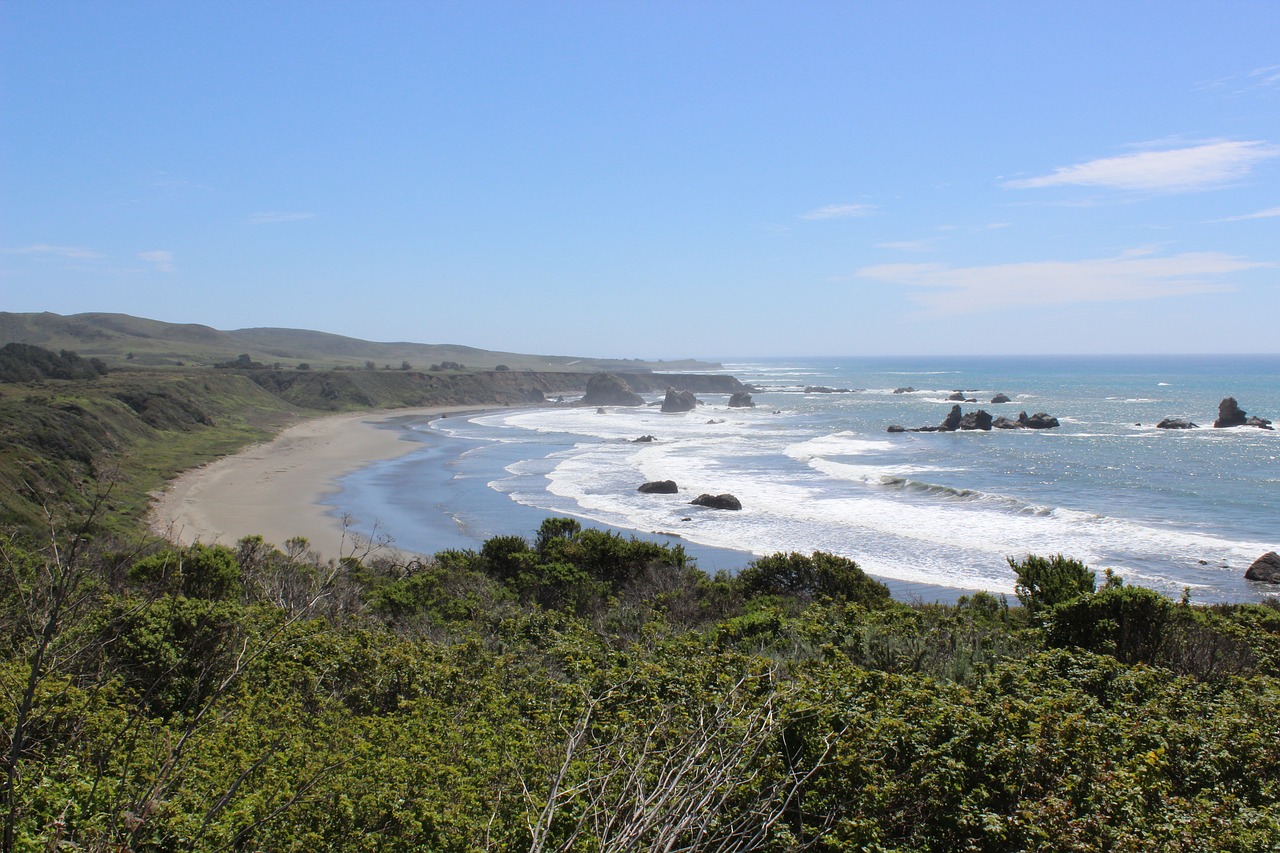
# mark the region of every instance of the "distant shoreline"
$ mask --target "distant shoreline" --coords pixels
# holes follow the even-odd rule
[[[417,421],[461,413],[473,413],[486,407],[460,405],[381,410],[324,416],[292,426],[267,441],[180,474],[156,495],[146,519],[151,532],[183,546],[196,542],[231,546],[247,535],[261,535],[277,548],[293,537],[306,537],[309,547],[325,559],[366,553],[370,546],[383,553],[395,553],[391,547],[359,540],[332,511],[340,477],[377,462],[396,458],[423,446],[407,439],[403,429],[386,429],[394,421]]]

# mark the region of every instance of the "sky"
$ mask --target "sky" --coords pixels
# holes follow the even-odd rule
[[[82,2],[7,0],[0,4],[0,311],[116,312],[225,329],[265,326],[315,329],[372,340],[459,344],[514,352],[632,358],[1069,353],[1280,352],[1280,2],[1024,2],[751,2],[553,2],[549,0],[442,2]]]

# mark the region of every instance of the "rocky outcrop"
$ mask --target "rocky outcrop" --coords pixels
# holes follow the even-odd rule
[[[1222,400],[1219,406],[1219,414],[1214,423],[1214,428],[1226,428],[1238,426],[1251,426],[1264,429],[1273,429],[1271,420],[1255,416],[1248,416],[1246,412],[1239,407],[1234,397],[1227,397]]]
[[[913,387],[908,386],[904,387],[895,388],[893,392],[895,394],[899,394],[914,393],[918,390]]]
[[[685,390],[677,392],[672,388],[668,387],[660,410],[665,413],[679,413],[691,411],[698,405],[698,401],[692,391]]]
[[[1018,422],[1022,427],[1030,429],[1047,429],[1056,428],[1060,426],[1059,420],[1055,417],[1043,412],[1036,413],[1030,416],[1024,411],[1019,413]]]
[[[634,443],[648,443],[656,441],[655,435],[647,434],[631,440],[633,444]]]
[[[672,480],[664,480],[660,481],[653,481],[647,482],[638,487],[638,491],[642,493],[653,494],[674,494],[678,493],[678,488],[676,482]]]
[[[1172,429],[1181,430],[1198,428],[1198,425],[1186,419],[1174,418],[1166,418],[1156,425],[1156,428],[1163,429]]]
[[[1273,551],[1265,554],[1256,560],[1248,569],[1245,574],[1245,579],[1280,584],[1280,555]]]
[[[946,418],[939,426],[934,427],[928,426],[908,429],[898,425],[891,425],[886,430],[891,433],[920,432],[950,432],[960,430],[974,430],[987,431],[993,429],[1047,429],[1059,427],[1058,419],[1046,413],[1039,413],[1029,416],[1023,411],[1016,420],[1002,416],[994,419],[990,413],[980,409],[963,415],[959,404],[953,406]]]
[[[586,391],[579,405],[586,406],[639,406],[644,404],[644,400],[630,388],[626,382],[617,375],[602,373],[593,375],[587,383]]]
[[[962,411],[960,405],[954,405],[944,420],[939,426],[939,431],[955,431],[960,425],[962,418]]]
[[[755,404],[750,393],[744,391],[735,393],[729,398],[728,406],[732,408],[745,408],[754,407]]]
[[[718,495],[703,494],[692,500],[690,504],[716,509],[733,510],[742,510],[741,501],[731,494],[726,493]]]
[[[999,393],[990,400],[991,404],[1002,404],[1011,402],[1011,400],[1005,393]]]
[[[1247,413],[1239,407],[1234,397],[1227,397],[1220,402],[1218,418],[1214,422],[1214,428],[1224,428],[1245,425],[1247,421]]]

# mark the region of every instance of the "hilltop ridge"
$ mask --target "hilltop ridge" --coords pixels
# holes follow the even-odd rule
[[[720,370],[721,364],[685,359],[675,361],[595,358],[566,355],[540,355],[487,350],[458,344],[435,344],[408,342],[376,342],[325,332],[301,329],[258,327],[224,331],[200,324],[172,323],[116,313],[82,313],[71,315],[0,312],[0,344],[11,342],[32,344],[52,350],[72,349],[84,357],[96,357],[111,365],[129,364],[140,367],[212,366],[245,355],[256,361],[276,367],[292,368],[304,363],[314,368],[363,367],[370,361],[377,367],[400,367],[407,363],[412,370],[450,362],[489,371],[502,366],[517,370],[590,372],[597,371]]]

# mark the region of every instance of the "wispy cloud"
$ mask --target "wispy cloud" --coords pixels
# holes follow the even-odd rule
[[[942,264],[889,264],[865,267],[857,271],[858,276],[919,289],[911,298],[943,314],[976,313],[1001,308],[1078,303],[1145,300],[1230,289],[1221,276],[1271,265],[1219,253],[1185,253],[1164,257],[1153,256],[1151,249],[1138,249],[1110,258],[1074,261],[1049,261],[952,268]]]
[[[167,250],[155,250],[138,253],[138,257],[152,264],[156,271],[168,273],[176,271],[173,254]]]
[[[1255,85],[1265,87],[1280,86],[1280,65],[1272,65],[1255,69],[1246,75]]]
[[[1255,213],[1224,218],[1210,221],[1214,222],[1230,222],[1250,220],[1276,217],[1280,217],[1280,207],[1273,207]]]
[[[926,252],[935,251],[940,238],[935,237],[915,240],[891,241],[881,242],[873,245],[877,248],[913,252]]]
[[[78,259],[89,259],[102,258],[101,254],[95,251],[79,247],[44,244],[36,244],[28,246],[2,249],[5,254],[21,254],[50,255],[60,257]]]
[[[860,217],[872,214],[876,209],[875,205],[865,204],[832,204],[801,214],[799,218],[806,220],[819,220]]]
[[[316,217],[316,213],[306,212],[267,211],[255,213],[249,216],[247,223],[257,225],[284,223],[312,219]]]
[[[1126,190],[1167,192],[1209,189],[1236,181],[1248,175],[1257,163],[1280,155],[1280,147],[1261,141],[1216,141],[1188,147],[1138,153],[1096,160],[1058,168],[1048,175],[1007,181],[1004,185],[1011,188],[1026,189],[1074,185]]]

